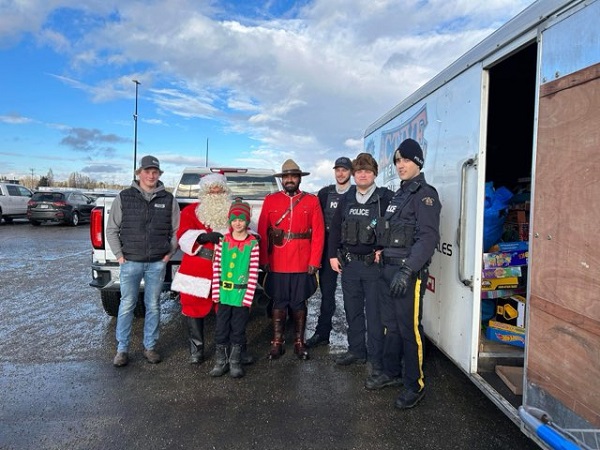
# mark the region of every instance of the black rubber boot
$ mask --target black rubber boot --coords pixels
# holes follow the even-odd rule
[[[187,317],[188,330],[189,336],[190,355],[189,362],[191,364],[201,364],[204,360],[204,318],[195,318]]]
[[[219,377],[223,375],[229,371],[228,345],[217,345],[215,353],[215,364],[213,368],[209,373],[210,376],[215,377]]]
[[[241,359],[242,345],[238,344],[234,344],[231,348],[231,354],[229,358],[230,373],[229,373],[231,377],[235,378],[239,378],[244,377],[245,373],[241,363]]]
[[[241,364],[244,365],[249,365],[253,364],[256,360],[255,357],[248,353],[246,344],[242,344],[241,357]]]

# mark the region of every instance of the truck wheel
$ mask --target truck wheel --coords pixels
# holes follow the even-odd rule
[[[119,291],[100,291],[102,304],[105,311],[109,316],[113,317],[117,317],[120,303],[120,299],[121,295]]]
[[[120,303],[121,295],[119,291],[101,291],[101,298],[104,310],[109,316],[114,317],[118,316],[119,307]],[[134,317],[139,318],[145,318],[145,307],[143,293],[139,293],[138,300],[136,306],[134,310]]]

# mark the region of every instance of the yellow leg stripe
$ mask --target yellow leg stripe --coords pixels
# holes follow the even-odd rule
[[[422,280],[417,277],[413,294],[414,304],[413,331],[415,336],[417,347],[419,366],[419,379],[417,380],[421,390],[424,388],[423,360],[423,344],[419,330],[418,326],[419,324],[420,296],[421,286]]]

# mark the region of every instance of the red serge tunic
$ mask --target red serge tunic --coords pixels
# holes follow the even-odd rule
[[[180,226],[177,233],[178,242],[183,254],[182,261],[178,272],[172,284],[172,290],[179,291],[182,308],[182,314],[189,317],[200,318],[209,314],[213,305],[211,297],[211,284],[213,272],[212,265],[212,257],[208,259],[198,254],[209,249],[211,256],[215,246],[211,242],[201,245],[196,242],[197,237],[201,234],[214,231],[200,222],[196,215],[196,208],[200,203],[196,202],[185,207],[181,213]]]
[[[302,192],[290,197],[283,191],[266,195],[262,208],[258,226],[258,232],[261,238],[260,253],[260,264],[270,264],[270,271],[284,273],[307,273],[309,265],[320,268],[324,242],[324,222],[321,207],[316,195],[305,193],[299,203],[295,204]],[[281,228],[285,233],[283,244],[279,246],[274,245],[270,254],[268,252],[268,227]],[[296,238],[289,238],[289,234],[301,234],[311,232],[310,239]],[[275,224],[291,205],[295,206],[290,210],[276,227]]]

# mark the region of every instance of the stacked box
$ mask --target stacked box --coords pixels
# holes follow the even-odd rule
[[[495,321],[509,325],[515,326],[524,329],[525,327],[525,304],[526,300],[524,296],[518,295],[513,295],[507,298],[498,298],[496,301],[496,312]]]
[[[500,342],[506,344],[516,346],[521,348],[525,348],[525,333],[518,332],[513,330],[505,329],[505,327],[498,328],[494,326],[488,325],[486,332],[486,338],[492,341]]]
[[[515,251],[511,252],[503,252],[483,253],[483,263],[484,269],[487,269],[500,267],[523,266],[528,264],[528,251]]]
[[[483,269],[482,274],[483,279],[501,278],[516,277],[521,277],[522,273],[521,266],[511,266],[509,267],[499,267],[495,268]]]
[[[507,277],[503,278],[484,278],[482,281],[482,285],[481,287],[483,291],[497,290],[506,289],[517,289],[520,285],[520,281],[518,277]]]

